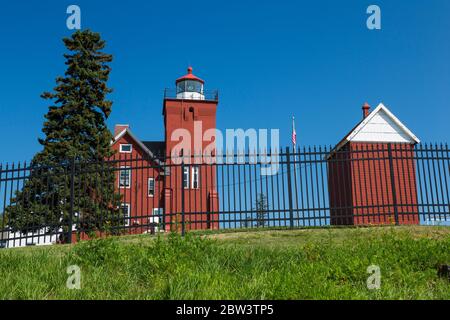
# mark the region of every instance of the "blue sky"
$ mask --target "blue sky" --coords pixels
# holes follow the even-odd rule
[[[36,139],[42,135],[41,130],[48,103],[39,97],[42,92],[53,89],[55,77],[64,73],[63,45],[61,38],[72,33],[66,27],[66,7],[71,4],[80,5],[82,13],[82,27],[100,32],[107,42],[106,51],[115,55],[109,84],[113,89],[113,112],[108,122],[111,129],[115,123],[129,123],[137,136],[145,140],[163,140],[162,97],[164,88],[174,86],[174,80],[184,74],[188,65],[192,65],[196,74],[205,80],[207,89],[220,89],[218,128],[280,128],[281,145],[290,145],[291,115],[296,116],[298,142],[302,145],[336,143],[361,117],[361,106],[366,100],[373,108],[381,101],[395,114],[424,142],[445,142],[449,140],[450,98],[450,2],[446,0],[420,1],[371,1],[357,0],[335,1],[174,1],[50,1],[30,2],[8,0],[0,3],[0,126],[4,135],[0,155],[0,162],[28,160],[41,148]],[[366,28],[366,9],[372,3],[381,7],[382,29],[371,31]]]

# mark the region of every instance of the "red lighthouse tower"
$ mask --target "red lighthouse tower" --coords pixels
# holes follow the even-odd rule
[[[216,181],[216,170],[215,161],[211,161],[215,155],[214,134],[216,126],[216,113],[218,102],[218,91],[204,91],[204,81],[193,74],[190,66],[187,74],[176,80],[176,89],[166,89],[164,94],[163,111],[165,131],[167,170],[165,181],[164,200],[166,229],[181,228],[181,224],[184,220],[186,230],[205,229],[217,229],[219,225],[218,220],[218,199]]]

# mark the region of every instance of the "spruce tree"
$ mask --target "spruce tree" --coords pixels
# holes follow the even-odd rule
[[[255,206],[256,216],[256,226],[259,227],[264,227],[267,214],[268,214],[268,208],[267,197],[264,193],[259,193],[255,202],[256,208]]]
[[[100,34],[85,30],[77,31],[63,41],[69,52],[65,54],[67,68],[63,77],[58,77],[53,92],[44,92],[41,97],[53,102],[46,115],[42,130],[46,137],[38,140],[44,149],[35,155],[32,161],[30,175],[7,209],[9,226],[14,230],[24,232],[39,230],[43,228],[50,232],[63,229],[65,234],[69,231],[73,222],[79,230],[87,232],[106,229],[117,224],[117,206],[119,199],[114,190],[114,173],[111,165],[103,161],[113,155],[110,143],[112,136],[105,123],[111,112],[112,102],[106,98],[112,90],[107,86],[110,70],[109,64],[112,60],[112,55],[104,53],[105,41],[101,39]],[[73,186],[74,200],[71,205],[71,176],[73,176]],[[69,214],[75,212],[75,217]]]

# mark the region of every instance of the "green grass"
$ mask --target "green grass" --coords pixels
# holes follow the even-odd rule
[[[0,299],[7,299],[450,299],[450,281],[437,277],[437,265],[450,262],[450,227],[373,227],[369,228],[343,228],[253,231],[232,233],[188,234],[184,239],[175,235],[153,237],[142,235],[87,241],[74,245],[8,249],[0,250]],[[70,290],[66,288],[67,273],[66,268],[74,263],[82,269],[81,290]],[[381,288],[377,290],[366,289],[367,267],[374,264],[381,268]]]

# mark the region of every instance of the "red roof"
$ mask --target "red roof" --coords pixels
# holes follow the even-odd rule
[[[181,77],[176,80],[176,84],[177,83],[183,80],[193,80],[198,81],[204,84],[204,81],[193,74],[192,73],[192,67],[188,67],[187,71],[188,73],[182,77]]]

